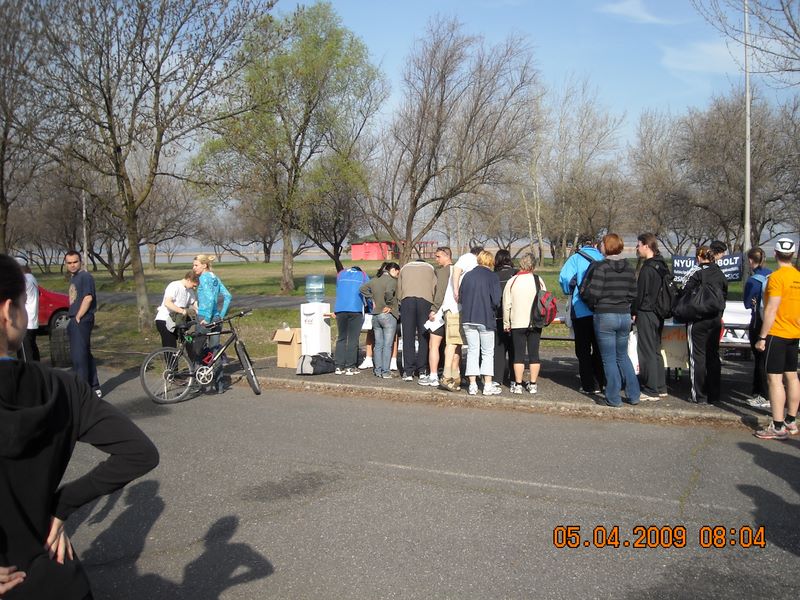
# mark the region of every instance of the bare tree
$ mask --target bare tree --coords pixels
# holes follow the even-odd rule
[[[35,174],[47,160],[47,155],[41,148],[39,137],[42,133],[42,125],[49,117],[40,89],[36,86],[34,78],[42,59],[40,32],[33,4],[24,0],[4,0],[0,5],[0,253],[8,252],[9,246],[8,233],[9,213],[14,204],[28,193]]]
[[[754,95],[752,111],[751,214],[753,224],[751,241],[742,240],[745,181],[742,158],[744,154],[744,131],[740,125],[744,120],[743,92],[734,90],[730,94],[714,98],[705,111],[691,110],[682,123],[680,157],[693,190],[693,204],[712,215],[715,228],[721,230],[729,247],[741,249],[757,244],[761,238],[780,227],[786,202],[795,200],[797,188],[796,161],[791,154],[794,141],[782,131],[786,124],[776,109]]]
[[[151,325],[145,277],[139,245],[141,236],[139,219],[164,164],[163,159],[177,154],[199,128],[231,115],[214,101],[243,65],[235,59],[245,31],[263,5],[256,0],[164,0],[160,2],[139,2],[135,0],[44,0],[41,13],[52,58],[41,79],[70,128],[65,153],[83,162],[85,168],[112,181],[118,203],[108,207],[124,224],[134,278],[140,329]],[[134,180],[129,160],[138,153],[147,154],[147,168],[141,180]]]
[[[401,245],[401,263],[410,259],[415,245],[425,238],[445,212],[468,207],[470,195],[479,193],[484,186],[502,183],[506,164],[527,155],[536,121],[532,100],[539,92],[530,52],[519,38],[511,38],[495,46],[488,46],[482,39],[466,35],[456,20],[434,19],[424,38],[418,41],[408,61],[403,78],[403,100],[386,135],[369,200],[371,216]]]
[[[779,82],[797,86],[800,69],[800,12],[797,0],[748,0],[750,36],[745,41],[744,16],[744,5],[742,0],[691,0],[694,6],[707,21],[732,40],[743,47],[745,43],[752,49],[755,60],[754,70],[771,76]]]
[[[550,126],[547,132],[542,170],[542,178],[546,186],[550,218],[547,223],[545,233],[549,240],[554,259],[565,259],[567,246],[574,244],[581,233],[596,234],[614,223],[610,213],[624,200],[609,193],[618,183],[620,177],[618,167],[619,161],[615,153],[617,149],[617,136],[623,117],[613,115],[601,105],[589,81],[569,78],[561,91],[549,96]]]

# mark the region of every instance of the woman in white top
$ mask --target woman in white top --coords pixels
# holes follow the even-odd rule
[[[175,333],[175,323],[172,317],[172,313],[184,315],[193,310],[196,314],[197,299],[194,291],[198,284],[198,276],[191,270],[185,274],[183,279],[171,282],[166,288],[161,305],[158,307],[155,319],[157,329],[161,337],[162,347],[177,347],[177,337]]]
[[[540,369],[539,347],[542,332],[541,328],[529,328],[531,311],[537,292],[537,280],[541,291],[546,289],[544,281],[535,273],[536,259],[530,252],[521,257],[519,262],[520,270],[507,283],[503,292],[503,330],[511,333],[514,360],[513,367],[514,380],[509,391],[518,395],[526,391],[532,394],[537,393],[537,380]],[[522,383],[526,350],[530,366],[530,382]]]

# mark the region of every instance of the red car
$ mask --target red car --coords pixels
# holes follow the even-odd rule
[[[39,329],[39,334],[46,334],[57,328],[66,328],[68,321],[69,298],[67,294],[50,291],[40,286],[39,287],[39,309],[38,313]]]

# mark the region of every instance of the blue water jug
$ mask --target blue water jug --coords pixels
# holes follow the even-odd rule
[[[320,275],[307,275],[305,282],[305,296],[307,302],[324,302],[324,291],[325,286],[324,281],[324,276]]]

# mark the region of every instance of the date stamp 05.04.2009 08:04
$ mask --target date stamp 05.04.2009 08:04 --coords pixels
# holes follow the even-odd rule
[[[702,525],[697,531],[696,536],[691,536],[686,526],[680,525],[636,525],[631,528],[629,536],[625,529],[617,525],[597,525],[590,529],[582,529],[580,525],[559,525],[553,528],[553,543],[556,548],[613,548],[658,549],[683,548],[692,543],[690,538],[694,537],[699,547],[706,549],[718,549],[735,547],[748,548],[766,548],[765,527],[745,525],[737,527],[730,527],[722,525]]]

